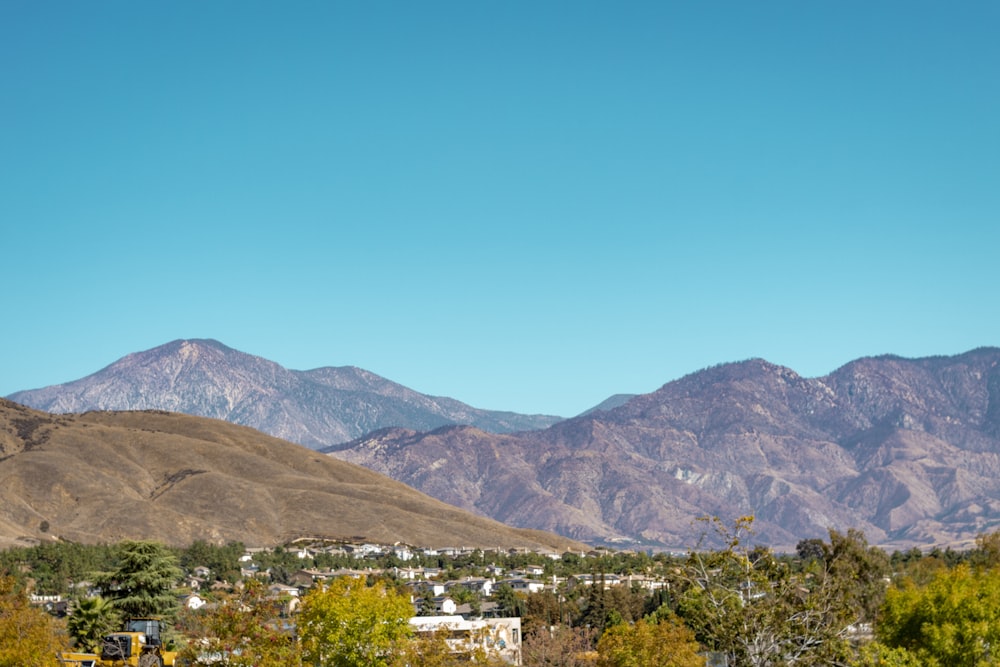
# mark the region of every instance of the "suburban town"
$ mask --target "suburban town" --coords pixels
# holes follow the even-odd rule
[[[0,604],[16,609],[22,595],[21,617],[38,621],[36,640],[65,666],[100,667],[127,655],[151,660],[136,665],[274,665],[303,664],[450,665],[454,664],[603,666],[624,665],[635,655],[661,656],[667,665],[759,665],[814,664],[833,659],[858,667],[886,664],[913,665],[936,655],[952,655],[969,648],[912,635],[912,614],[942,614],[950,624],[976,623],[974,608],[941,606],[940,595],[1000,599],[1000,534],[981,535],[972,549],[884,552],[855,531],[802,541],[794,553],[776,553],[750,540],[751,516],[733,526],[711,523],[724,543],[715,549],[676,553],[602,549],[560,553],[532,549],[421,548],[400,544],[332,542],[307,538],[269,549],[198,542],[183,550],[155,543],[130,541],[108,546],[45,544],[0,552],[0,571],[6,571]]]

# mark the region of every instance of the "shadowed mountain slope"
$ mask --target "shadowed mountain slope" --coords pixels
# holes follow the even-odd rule
[[[691,546],[700,533],[693,525],[696,517],[756,515],[759,540],[778,546],[794,546],[799,539],[824,536],[828,528],[862,528],[873,542],[903,546],[958,543],[972,539],[978,532],[1000,527],[1000,348],[983,348],[959,356],[916,359],[889,357],[859,359],[822,378],[806,379],[789,369],[758,360],[723,365],[695,373],[611,409],[596,411],[531,433],[496,435],[465,427],[442,428],[429,433],[395,430],[374,433],[330,450],[333,455],[377,470],[454,504],[515,525],[551,530],[586,541],[636,541],[674,547]]]
[[[450,424],[468,424],[490,432],[503,433],[544,428],[558,421],[558,417],[476,409],[451,398],[427,396],[356,367],[327,367],[304,371],[290,370],[265,359],[234,350],[214,340],[177,340],[150,350],[131,354],[90,376],[73,382],[14,393],[8,399],[50,413],[76,413],[94,410],[164,410],[214,418],[244,425],[314,449],[348,441],[379,428],[398,427],[427,430]]]
[[[34,540],[58,538],[88,543],[149,538],[180,546],[196,540],[221,541],[239,540],[249,545],[274,545],[302,536],[363,539],[385,543],[401,542],[419,546],[518,546],[559,550],[582,547],[562,537],[533,530],[517,530],[446,504],[374,472],[240,426],[209,419],[169,413],[134,412],[51,415],[0,399],[0,544],[29,543]]]

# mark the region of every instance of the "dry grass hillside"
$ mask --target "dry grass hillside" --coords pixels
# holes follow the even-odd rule
[[[211,419],[156,412],[129,412],[52,415],[0,399],[0,546],[57,538],[88,543],[119,541],[126,538],[153,539],[180,546],[198,539],[213,541],[239,540],[249,545],[272,545],[305,535],[429,546],[533,547],[560,550],[583,546],[549,533],[516,529],[450,506],[374,472],[243,427]]]

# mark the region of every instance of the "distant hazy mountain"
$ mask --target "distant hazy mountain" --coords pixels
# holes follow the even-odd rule
[[[556,535],[510,528],[495,521],[449,506],[377,473],[265,435],[257,431],[215,420],[163,412],[97,412],[69,415],[43,413],[0,399],[0,547],[56,539],[102,544],[127,539],[149,539],[182,546],[199,539],[214,542],[241,541],[248,545],[273,546],[300,537],[365,540],[423,546],[531,547],[560,551],[582,547]]]
[[[636,396],[636,394],[615,394],[606,399],[596,406],[587,410],[578,416],[586,416],[598,411],[606,411],[623,405]]]
[[[542,428],[559,421],[558,417],[476,409],[451,398],[427,396],[356,367],[327,367],[304,371],[290,370],[265,359],[234,350],[214,340],[178,340],[156,348],[126,356],[93,375],[69,383],[11,394],[8,399],[52,414],[95,410],[164,410],[214,418],[252,427],[280,438],[315,448],[345,442],[379,428],[398,427],[426,430],[449,424],[471,425],[489,432],[504,433]]]
[[[698,539],[697,517],[756,515],[759,540],[792,548],[800,538],[825,536],[827,528],[864,530],[870,541],[901,546],[961,543],[981,532],[1000,528],[1000,348],[983,348],[959,356],[915,359],[888,357],[859,359],[822,378],[804,379],[791,370],[758,359],[719,366],[693,374],[615,407],[560,422],[545,430],[514,435],[491,434],[469,427],[446,427],[427,433],[396,429],[375,433],[333,449],[332,454],[384,473],[443,500],[514,525],[550,530],[585,541],[633,540],[667,546],[690,546]]]

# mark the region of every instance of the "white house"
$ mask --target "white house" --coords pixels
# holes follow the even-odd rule
[[[631,587],[636,587],[651,591],[667,588],[667,583],[662,579],[655,578],[642,575],[626,575],[621,580],[621,584]]]
[[[246,549],[244,553],[239,559],[240,562],[245,563],[251,562],[256,554],[268,551],[267,549],[258,547],[252,547]]]
[[[446,591],[446,587],[444,583],[424,580],[415,580],[417,581],[407,582],[405,585],[412,589],[415,594],[420,594],[424,592],[429,591],[432,596],[442,596]]]
[[[457,603],[452,598],[445,596],[437,596],[432,599],[434,610],[440,614],[447,615],[455,615],[457,608]]]
[[[407,547],[401,546],[395,546],[393,549],[393,555],[400,560],[405,562],[413,559],[415,555],[412,550]]]
[[[299,590],[297,587],[280,584],[273,584],[267,588],[271,596],[276,597],[287,596],[295,598],[299,598]]]
[[[197,610],[204,606],[206,602],[202,597],[195,593],[182,597],[180,601],[183,607],[192,610]]]
[[[544,582],[537,580],[520,578],[504,579],[502,582],[508,585],[516,592],[536,593],[544,590],[545,585]]]
[[[492,579],[488,579],[479,577],[468,577],[461,579],[448,581],[445,584],[446,589],[449,590],[456,586],[461,586],[466,589],[484,596],[488,597],[492,595],[493,587],[494,583]]]
[[[600,584],[603,579],[605,589],[606,587],[618,585],[622,583],[621,577],[615,574],[608,574],[607,573],[596,576],[589,574],[579,574],[570,576],[568,582],[571,589],[578,586]]]
[[[395,578],[413,581],[424,575],[422,568],[404,568],[396,567],[394,570]]]

